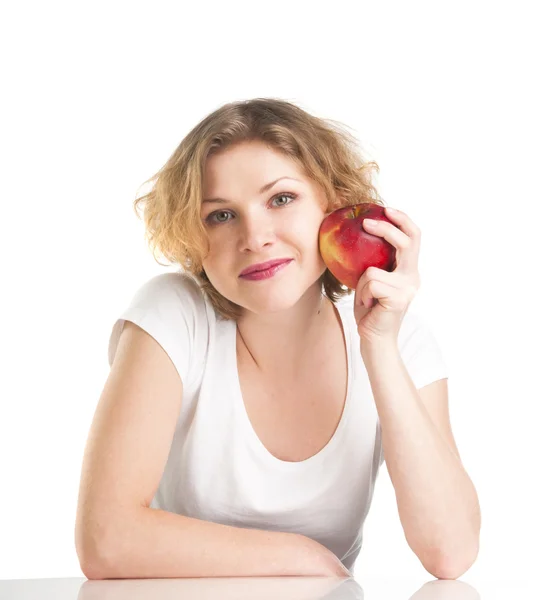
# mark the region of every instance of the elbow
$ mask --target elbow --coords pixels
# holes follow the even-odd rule
[[[101,580],[114,578],[113,562],[110,553],[105,552],[102,548],[97,551],[95,550],[88,550],[78,554],[80,567],[85,577],[90,580]]]
[[[113,554],[108,546],[101,540],[99,540],[88,534],[84,535],[76,532],[75,537],[75,545],[80,567],[85,577],[90,580],[100,580],[113,578]]]
[[[426,570],[432,575],[438,579],[443,580],[454,580],[458,579],[469,569],[471,565],[457,564],[447,564],[441,563],[433,566],[434,567],[424,565]]]
[[[470,569],[477,559],[478,553],[478,548],[474,548],[474,550],[469,552],[463,552],[452,556],[441,554],[437,555],[436,559],[422,561],[424,567],[429,573],[438,579],[447,580],[454,580],[459,578]]]
[[[104,571],[96,560],[90,559],[85,559],[83,560],[79,559],[81,569],[85,577],[89,580],[99,580],[108,579]]]

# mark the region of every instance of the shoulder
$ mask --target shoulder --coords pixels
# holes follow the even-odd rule
[[[117,315],[109,338],[108,355],[110,365],[112,365],[121,332],[126,321],[131,321],[152,336],[165,350],[177,368],[185,386],[189,379],[189,374],[193,365],[199,364],[207,348],[209,325],[208,313],[210,307],[198,282],[189,274],[182,272],[170,272],[154,276],[142,283],[133,294],[129,302],[122,312]]]
[[[144,303],[159,303],[166,304],[171,302],[177,305],[179,301],[183,304],[187,303],[196,306],[204,305],[204,298],[202,290],[199,284],[190,274],[180,271],[176,272],[164,273],[155,276],[144,282],[136,291],[134,295],[134,300]]]
[[[197,322],[207,322],[209,314],[213,309],[211,303],[207,300],[201,287],[194,277],[186,272],[174,272],[164,273],[154,276],[143,283],[137,288],[131,299],[130,306],[132,310],[140,311],[166,322],[175,322],[181,320],[193,325]]]

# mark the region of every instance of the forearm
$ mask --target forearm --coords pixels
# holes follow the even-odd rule
[[[362,346],[361,351],[368,373],[381,424],[383,448],[388,472],[395,490],[399,514],[408,543],[428,571],[437,576],[448,571],[461,569],[460,565],[471,564],[477,553],[479,540],[480,512],[477,494],[473,484],[457,456],[438,431],[424,407],[396,346]]]
[[[157,578],[262,576],[311,576],[326,575],[333,555],[308,538],[296,534],[228,526],[146,507],[141,507],[138,511],[118,524],[115,532],[95,551],[83,570],[90,579]],[[335,562],[341,564],[335,556]]]

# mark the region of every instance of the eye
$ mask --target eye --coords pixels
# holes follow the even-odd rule
[[[287,202],[286,204],[280,204],[280,206],[285,206],[289,204],[294,201],[297,197],[297,195],[292,193],[282,193],[277,195],[272,198],[272,201],[279,198],[287,198],[291,199],[291,202]]]
[[[220,210],[209,214],[204,221],[210,225],[222,224],[227,222],[231,219],[221,219],[217,218],[218,215],[222,215],[231,214],[231,212],[226,210]],[[285,203],[281,203],[276,205],[278,207],[283,207],[287,206],[293,202],[297,198],[297,194],[287,192],[278,194],[271,199],[271,202],[280,198],[287,198],[291,201]]]
[[[212,213],[206,217],[205,221],[210,224],[219,223],[223,223],[227,221],[225,220],[221,220],[217,219],[216,221],[211,220],[218,215],[229,214],[230,214],[229,211],[217,211]]]

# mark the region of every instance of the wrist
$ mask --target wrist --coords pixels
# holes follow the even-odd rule
[[[399,352],[397,340],[387,338],[373,339],[360,338],[360,350],[363,358],[367,355],[384,356],[390,353],[397,353]]]

